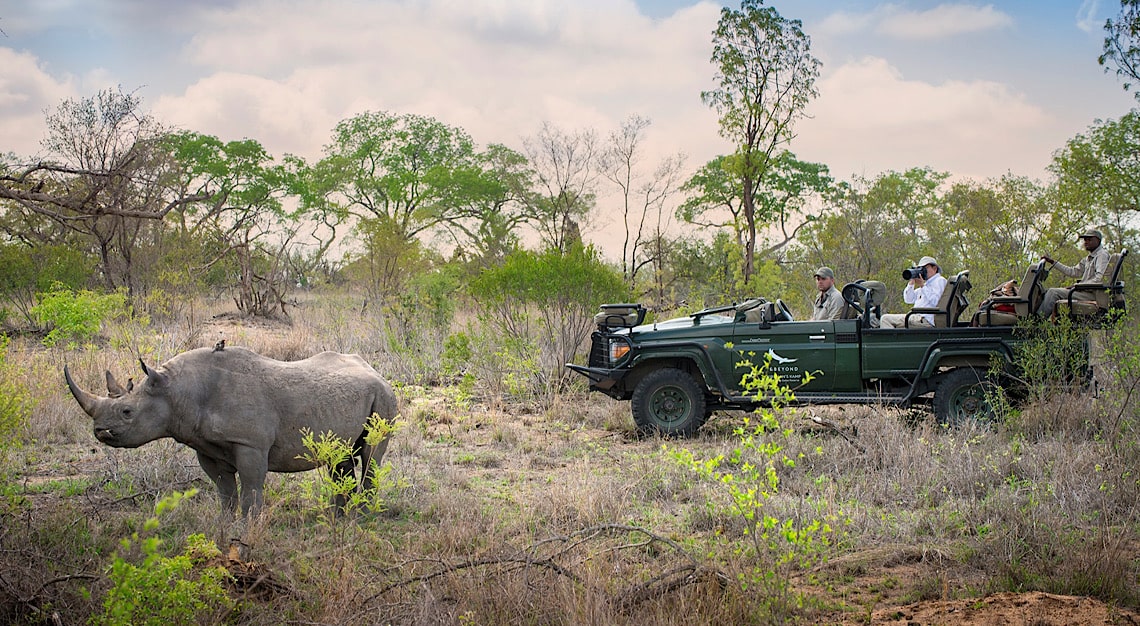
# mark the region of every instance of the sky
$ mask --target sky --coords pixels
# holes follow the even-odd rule
[[[701,102],[700,92],[713,87],[712,38],[723,2],[675,0],[0,0],[0,150],[30,159],[41,155],[45,114],[67,98],[87,98],[110,86],[138,94],[151,114],[165,125],[217,136],[224,140],[257,139],[273,154],[319,159],[336,123],[364,111],[420,114],[466,130],[480,147],[497,142],[522,151],[523,138],[534,136],[544,122],[566,131],[592,129],[605,137],[633,114],[647,118],[645,165],[681,153],[690,172],[733,147],[718,134],[717,114]],[[786,18],[799,20],[821,65],[817,98],[810,104],[789,147],[800,159],[824,163],[840,180],[923,166],[980,182],[1010,173],[1045,181],[1053,153],[1098,120],[1117,119],[1137,103],[1098,63],[1105,20],[1119,13],[1119,0],[1005,0],[986,3],[927,0],[768,0]]]

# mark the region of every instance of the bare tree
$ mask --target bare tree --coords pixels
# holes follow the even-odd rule
[[[637,274],[643,267],[655,263],[661,250],[658,244],[668,228],[669,214],[664,210],[670,197],[676,192],[685,158],[681,153],[662,158],[652,172],[645,171],[641,164],[645,130],[652,124],[648,119],[634,115],[623,121],[619,129],[611,134],[601,158],[601,174],[618,188],[623,232],[621,268],[624,278],[631,289],[636,287]]]
[[[565,252],[573,244],[581,242],[581,228],[595,204],[596,194],[598,147],[596,136],[592,130],[581,130],[569,134],[545,122],[536,136],[524,139],[524,152],[531,164],[537,189],[528,200],[531,217],[545,244]]]
[[[108,89],[90,98],[65,100],[55,111],[47,115],[48,136],[44,142],[49,158],[32,164],[0,170],[0,199],[9,200],[8,206],[44,217],[89,240],[99,259],[104,282],[109,288],[126,287],[132,294],[136,286],[134,255],[142,237],[156,227],[172,209],[206,198],[189,192],[179,182],[177,167],[164,141],[165,130],[150,116],[141,111],[141,101],[136,95]]]

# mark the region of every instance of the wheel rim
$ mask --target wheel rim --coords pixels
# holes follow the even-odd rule
[[[649,404],[649,412],[651,416],[658,424],[667,425],[684,421],[692,411],[692,404],[687,394],[681,388],[674,386],[666,386],[659,389],[652,394]]]
[[[962,388],[950,398],[951,419],[956,422],[961,422],[970,419],[981,422],[991,421],[993,416],[993,410],[988,401],[986,385],[978,384]]]

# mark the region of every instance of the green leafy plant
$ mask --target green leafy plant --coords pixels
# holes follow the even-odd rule
[[[372,478],[371,484],[363,484],[353,475],[339,475],[334,471],[337,466],[353,459],[353,444],[328,432],[317,435],[305,428],[302,432],[302,441],[308,452],[302,458],[318,466],[320,478],[312,495],[322,504],[331,500],[337,503],[338,507],[330,512],[334,518],[341,513],[360,511],[378,513],[384,510],[383,494],[396,485],[390,476],[392,469],[390,463],[380,464],[374,459],[368,459]],[[369,445],[377,445],[397,430],[398,426],[373,413],[368,422],[365,440]],[[361,475],[367,468],[361,467]]]
[[[29,417],[34,404],[32,396],[17,375],[19,369],[8,361],[8,348],[10,341],[8,337],[0,335],[0,492],[4,497],[0,498],[1,502],[11,505],[22,501],[9,474],[9,468],[14,466],[6,460],[10,451],[20,446],[26,435]]]
[[[176,492],[157,503],[155,516],[145,522],[141,531],[123,539],[111,565],[109,576],[114,585],[103,600],[103,613],[93,618],[92,623],[98,626],[141,625],[173,625],[206,623],[208,618],[222,616],[232,610],[234,604],[227,594],[224,585],[231,575],[223,567],[204,564],[220,556],[218,548],[201,534],[190,535],[182,555],[164,556],[161,552],[163,541],[156,536],[160,516],[178,506],[186,499],[196,494],[196,489],[185,492]]]
[[[32,309],[32,314],[36,322],[49,331],[43,340],[44,345],[51,347],[63,341],[74,343],[89,341],[97,335],[105,321],[127,314],[127,295],[121,291],[115,293],[102,295],[86,290],[76,291],[57,283],[49,292],[41,294],[38,304]]]
[[[808,567],[822,559],[834,541],[837,516],[825,515],[810,519],[781,518],[771,511],[771,501],[778,496],[780,484],[779,471],[795,467],[798,455],[789,454],[786,442],[794,433],[780,423],[780,416],[795,413],[785,408],[794,400],[794,392],[781,382],[777,374],[770,372],[771,356],[767,354],[758,366],[754,352],[742,352],[743,360],[736,365],[747,369],[741,382],[749,394],[763,402],[763,406],[744,419],[743,424],[733,430],[736,445],[729,454],[702,459],[686,448],[666,448],[669,455],[678,463],[717,485],[728,495],[727,513],[743,521],[743,537],[734,542],[733,553],[740,561],[739,581],[745,590],[755,589],[764,594],[766,607],[775,616],[789,616],[802,603],[793,592],[791,578],[796,569]],[[709,506],[715,516],[723,505],[710,501]],[[812,375],[806,374],[804,382],[808,382]]]

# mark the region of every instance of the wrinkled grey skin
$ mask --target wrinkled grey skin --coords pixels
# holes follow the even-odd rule
[[[75,383],[66,365],[63,372],[70,390],[84,411],[93,418],[95,438],[112,447],[133,448],[167,436],[195,450],[201,466],[217,487],[223,511],[232,514],[238,502],[237,475],[241,481],[240,503],[244,517],[261,507],[266,473],[308,471],[315,466],[301,457],[309,454],[302,442],[302,428],[317,436],[326,432],[353,443],[365,471],[362,482],[367,488],[372,482],[369,459],[380,460],[388,444],[386,439],[375,447],[368,446],[363,437],[367,421],[374,412],[391,423],[397,414],[397,401],[390,385],[360,356],[324,352],[302,361],[284,362],[264,357],[242,347],[227,347],[223,350],[202,348],[180,354],[153,370],[140,360],[146,379],[140,384],[123,387],[107,372],[108,397],[102,397],[86,392]],[[334,470],[352,476],[355,467],[351,458]]]

